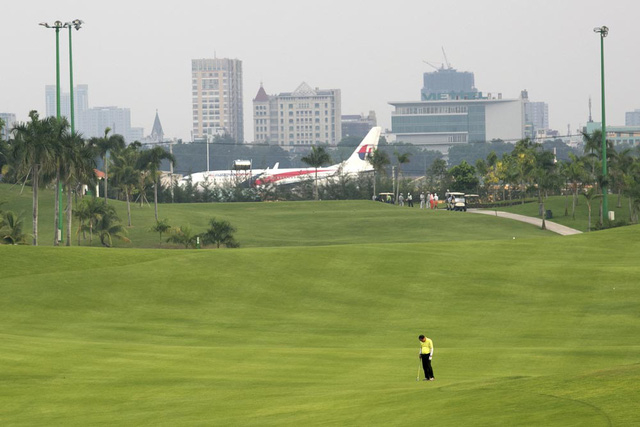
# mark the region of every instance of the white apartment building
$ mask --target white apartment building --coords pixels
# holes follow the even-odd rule
[[[313,89],[307,84],[303,82],[295,91],[276,95],[267,95],[262,85],[253,101],[254,109],[254,128],[255,142],[264,142],[289,148],[322,144],[336,145],[342,138],[341,119],[341,89],[334,89],[322,90],[317,88]]]
[[[192,86],[193,140],[209,139],[216,135],[228,134],[239,143],[244,142],[243,121],[243,109],[242,98],[243,94],[242,77],[242,61],[235,59],[217,58],[213,59],[192,59]]]

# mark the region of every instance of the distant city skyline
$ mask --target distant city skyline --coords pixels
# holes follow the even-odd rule
[[[605,42],[607,123],[624,124],[626,113],[640,108],[640,87],[634,84],[640,71],[640,60],[634,54],[640,30],[629,17],[640,13],[640,2],[613,0],[604,5],[594,0],[515,2],[511,0],[442,2],[436,3],[402,0],[391,5],[374,1],[365,5],[334,0],[303,5],[292,0],[265,2],[242,0],[222,5],[186,0],[178,7],[146,1],[135,2],[114,0],[107,9],[91,2],[34,0],[30,3],[10,2],[3,6],[3,15],[10,17],[0,28],[4,41],[5,66],[0,69],[0,113],[13,113],[20,122],[27,119],[29,110],[45,111],[41,88],[55,82],[55,36],[52,30],[37,26],[39,22],[85,20],[82,30],[73,32],[74,80],[91,86],[93,104],[126,106],[132,112],[132,126],[149,128],[158,110],[166,137],[189,140],[193,128],[190,65],[191,58],[237,58],[243,62],[244,140],[253,141],[251,102],[261,82],[268,88],[291,88],[303,80],[315,86],[342,90],[342,114],[363,114],[375,110],[378,124],[390,129],[392,108],[388,103],[395,100],[419,100],[423,73],[433,69],[422,61],[443,62],[443,46],[453,68],[475,73],[475,86],[486,93],[502,93],[505,98],[517,98],[525,88],[532,100],[545,102],[551,110],[549,127],[564,133],[569,124],[573,133],[588,121],[588,98],[593,98],[593,120],[600,120],[600,39],[592,28],[607,25],[610,30]],[[69,92],[67,38],[61,37],[60,52],[62,92]]]

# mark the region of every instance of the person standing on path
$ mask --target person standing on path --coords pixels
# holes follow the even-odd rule
[[[419,336],[420,345],[420,349],[419,358],[421,359],[425,377],[424,380],[427,381],[432,381],[436,378],[434,378],[433,370],[431,364],[434,349],[432,340],[422,335]]]

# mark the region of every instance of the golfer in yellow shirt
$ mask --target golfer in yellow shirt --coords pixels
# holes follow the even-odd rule
[[[432,381],[436,378],[434,378],[433,370],[431,364],[434,349],[432,340],[422,335],[419,336],[420,346],[420,352],[419,356],[421,359],[425,377],[424,380],[427,381]]]

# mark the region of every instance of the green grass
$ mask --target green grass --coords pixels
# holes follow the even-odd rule
[[[371,201],[233,203],[183,204],[159,204],[159,217],[168,219],[172,226],[190,225],[195,233],[206,231],[210,218],[227,219],[237,228],[237,239],[243,247],[290,246],[306,246],[363,243],[390,242],[400,243],[408,242],[511,239],[549,236],[549,232],[539,230],[532,226],[508,220],[485,217],[477,215],[466,215],[461,222],[462,213],[404,208]],[[158,234],[148,231],[155,222],[153,206],[142,206],[134,205],[132,209],[132,227],[127,229],[131,244],[115,241],[115,245],[121,247],[156,248],[161,246]],[[9,200],[4,208],[23,212],[27,231],[31,232],[31,192],[28,186],[20,196],[20,187],[0,183],[0,200]],[[53,240],[53,192],[41,190],[39,224],[39,245],[51,245]],[[108,202],[116,207],[123,224],[127,224],[126,203],[111,200]],[[72,245],[77,245],[75,222]],[[180,247],[164,242],[163,247]],[[100,246],[99,241],[93,240],[93,246]],[[84,246],[89,245],[88,240],[80,243]]]
[[[367,202],[232,204],[160,206],[163,216],[188,219],[194,228],[214,215],[236,223],[243,248],[234,250],[177,250],[65,247],[0,246],[0,425],[137,425],[235,425],[568,426],[623,426],[639,424],[640,378],[640,285],[640,225],[563,238],[514,221],[461,213],[420,211]],[[416,382],[418,339],[420,332],[435,340],[435,382]],[[11,207],[30,206],[30,194],[25,200],[11,197]],[[137,212],[153,219],[152,207]],[[0,199],[7,198],[7,186],[0,186]]]
[[[581,194],[578,198],[575,214],[575,219],[571,216],[572,208],[572,200],[571,195],[567,198],[563,196],[554,196],[550,197],[545,200],[545,209],[552,211],[553,217],[551,221],[585,232],[588,230],[588,210],[586,199]],[[620,207],[618,207],[618,196],[612,193],[608,198],[608,207],[610,211],[615,211],[615,220],[629,221],[629,215],[628,200],[625,196],[620,198]],[[510,207],[501,207],[498,210],[534,217],[539,217],[539,204],[536,202],[522,205],[518,204]],[[599,219],[599,212],[601,199],[597,199],[592,203],[591,224],[591,230],[594,230]],[[567,215],[565,215],[565,207],[567,210]]]

